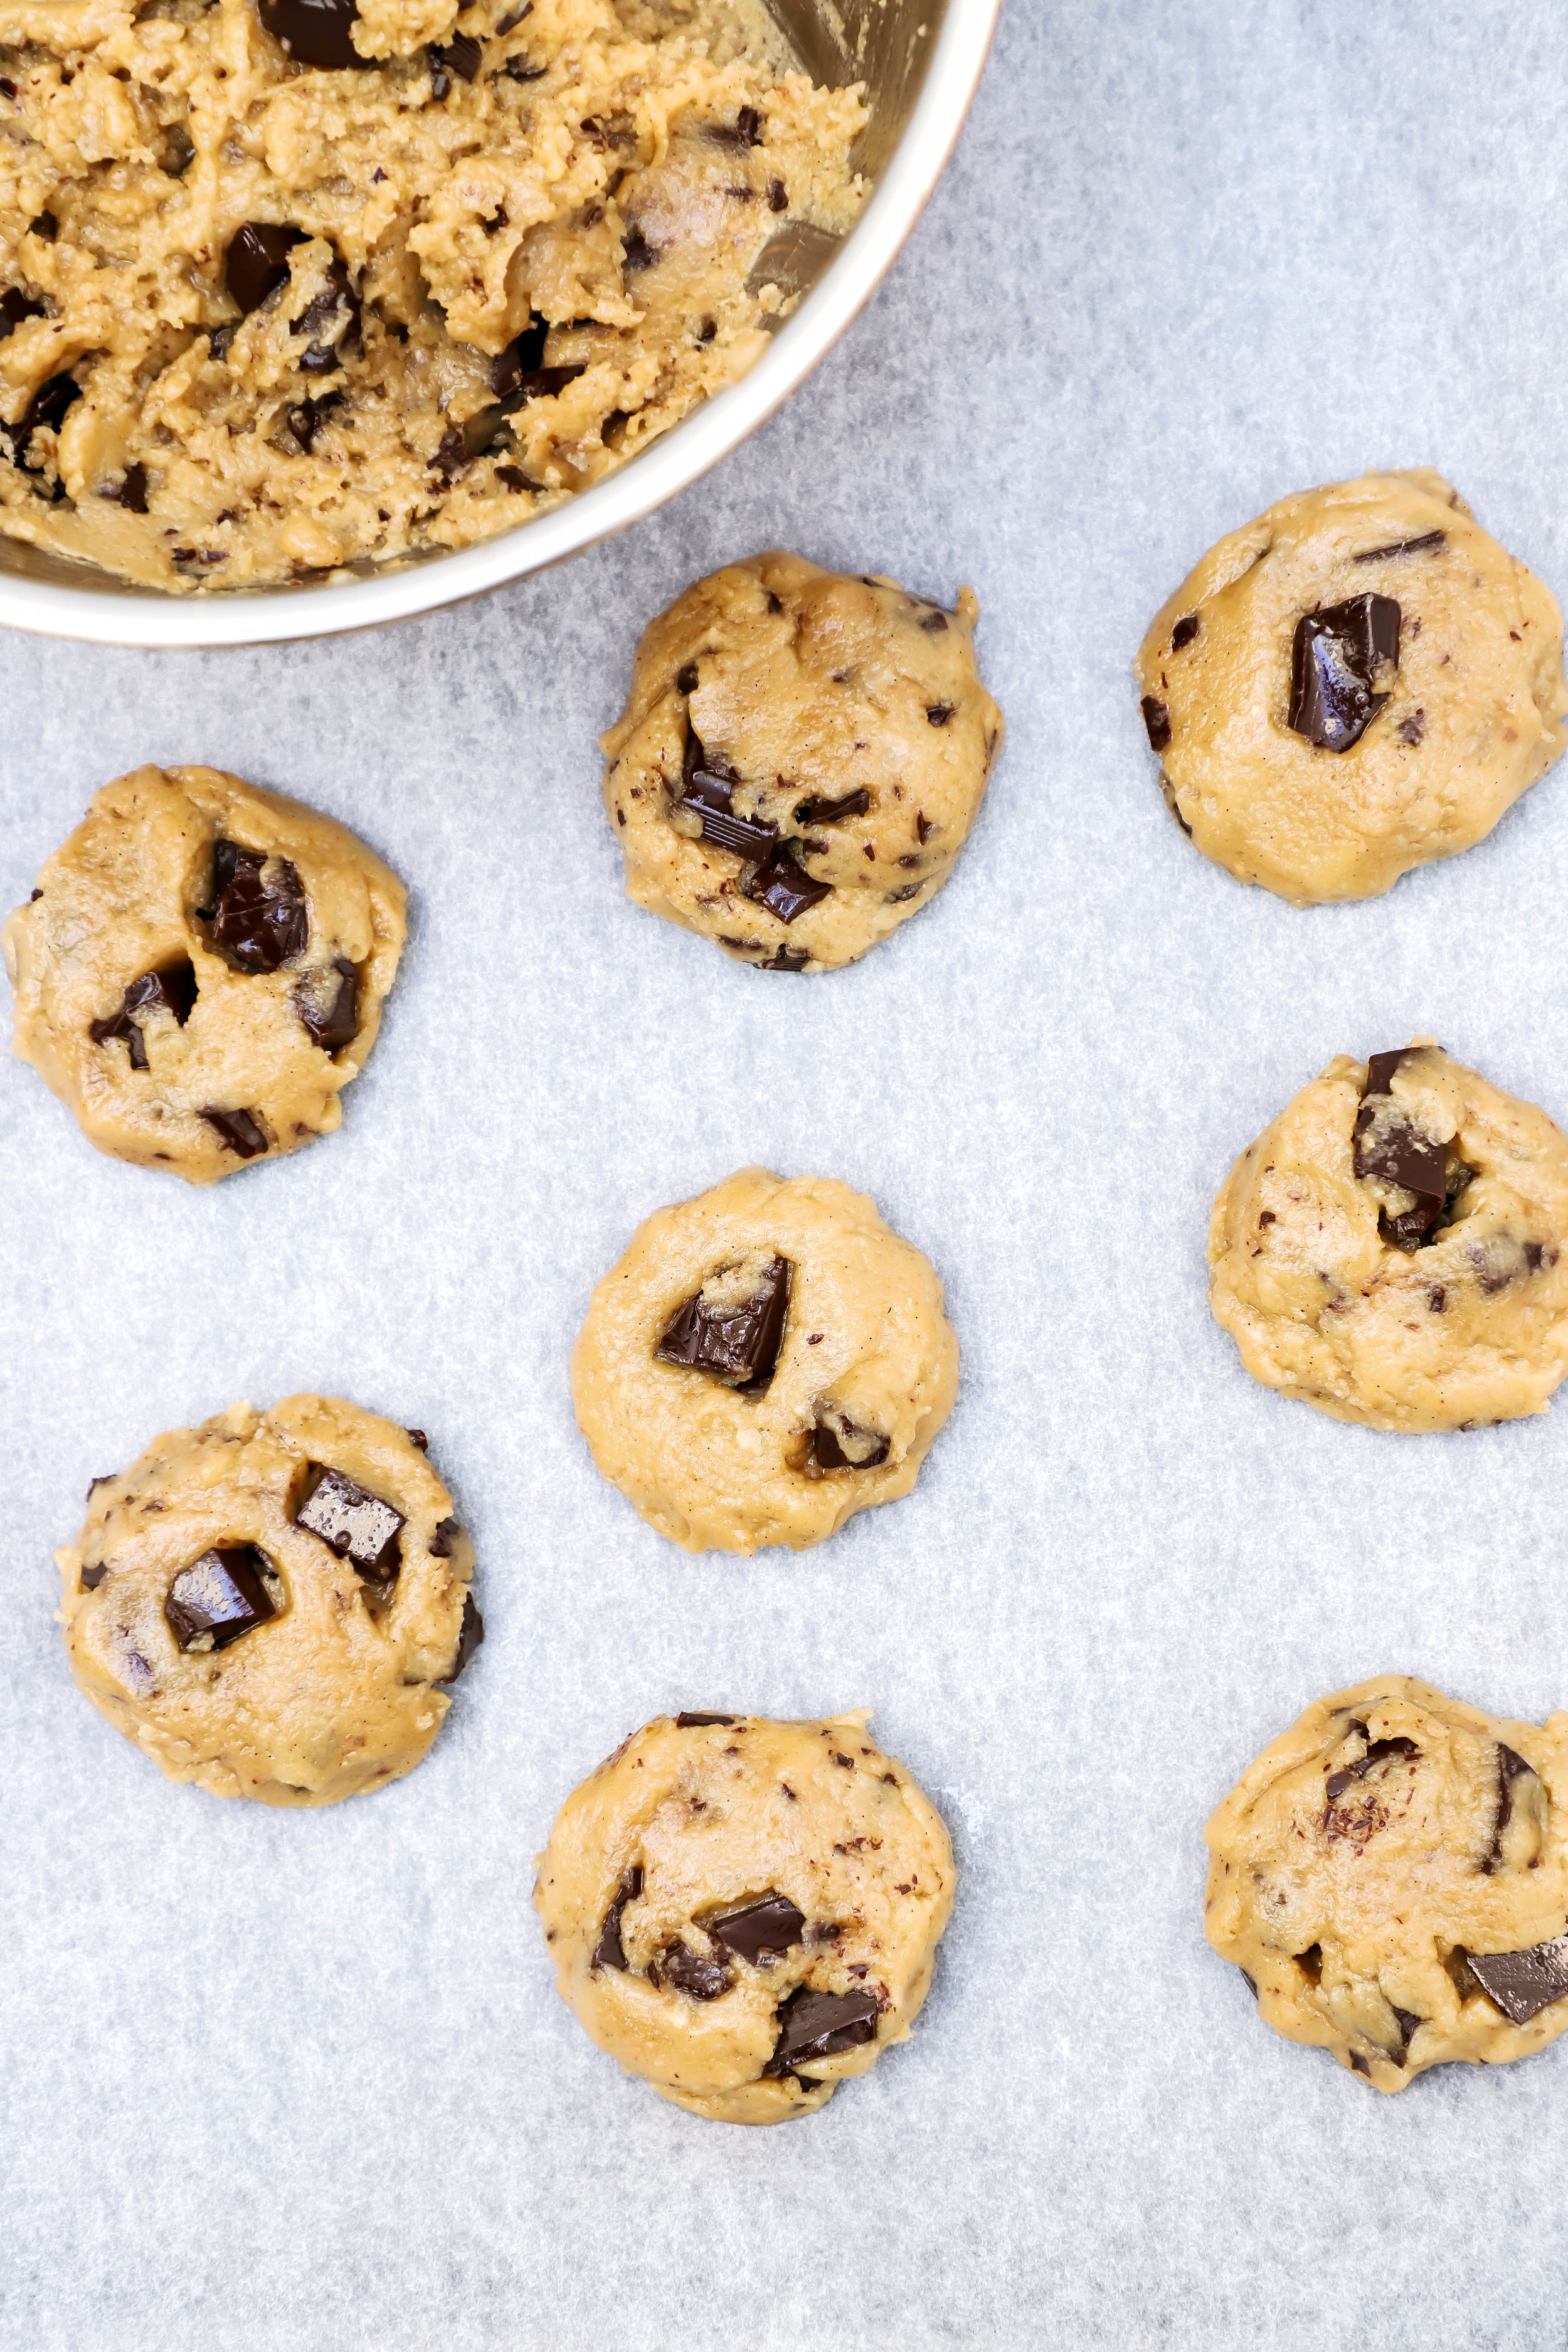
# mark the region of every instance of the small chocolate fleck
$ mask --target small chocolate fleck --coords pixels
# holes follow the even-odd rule
[[[198,1115],[216,1130],[225,1145],[245,1160],[264,1154],[268,1148],[266,1135],[248,1110],[242,1108],[228,1109],[211,1106],[200,1108]]]
[[[258,0],[258,12],[263,27],[298,62],[322,68],[372,70],[370,61],[362,57],[353,44],[350,32],[359,15],[353,0]]]
[[[714,1726],[732,1727],[741,1719],[731,1715],[717,1713],[699,1712],[681,1712],[676,1718],[677,1727],[694,1727]]]
[[[1288,725],[1317,747],[1341,755],[1357,744],[1389,698],[1387,691],[1375,690],[1378,678],[1398,669],[1402,609],[1394,600],[1369,593],[1300,617],[1294,635]]]
[[[210,1548],[174,1580],[165,1601],[165,1615],[176,1642],[183,1650],[203,1635],[211,1633],[213,1649],[221,1649],[276,1614],[275,1605],[262,1579],[272,1564],[257,1546],[247,1543]]]
[[[805,1916],[788,1897],[771,1889],[765,1894],[736,1908],[700,1921],[710,1936],[742,1958],[754,1965],[763,1965],[763,1954],[778,1958],[802,1939],[805,1926]]]
[[[247,316],[259,308],[289,278],[289,256],[293,247],[306,240],[303,230],[287,225],[245,222],[236,230],[226,253],[225,279],[226,292]]]
[[[600,1937],[590,1961],[591,1970],[607,1966],[624,1972],[626,1963],[621,1938],[621,1920],[625,1906],[643,1894],[644,1874],[641,1865],[633,1865],[623,1877],[605,1916]]]
[[[1173,653],[1184,649],[1200,634],[1201,619],[1196,615],[1187,615],[1177,620],[1172,632],[1171,649]]]
[[[1359,564],[1436,551],[1446,543],[1446,530],[1440,528],[1421,536],[1409,540],[1384,545],[1357,554],[1352,560]]]
[[[1167,705],[1156,698],[1145,695],[1142,699],[1141,707],[1151,748],[1157,753],[1163,753],[1171,742],[1172,733]]]
[[[765,2076],[775,2076],[793,2070],[797,2062],[827,2058],[874,2040],[881,2002],[873,1990],[837,1994],[801,1986],[776,2012],[779,2032],[773,2053],[763,2071]]]
[[[456,1682],[463,1673],[484,1639],[484,1621],[470,1591],[465,1597],[464,1607],[453,1664],[446,1674],[436,1679],[447,1685]]]
[[[710,1372],[730,1385],[748,1389],[763,1387],[772,1376],[784,1332],[793,1271],[790,1262],[779,1255],[764,1270],[757,1291],[738,1307],[716,1311],[698,1291],[673,1316],[653,1352],[658,1361]]]
[[[784,183],[776,177],[770,181],[767,193],[770,209],[776,214],[788,210],[789,199]]]
[[[1426,729],[1426,717],[1424,708],[1419,708],[1398,724],[1395,731],[1403,741],[1412,748],[1418,746],[1424,739]]]
[[[317,1463],[310,1463],[294,1521],[350,1559],[364,1577],[384,1583],[397,1574],[401,1565],[400,1532],[406,1517],[384,1499],[337,1470]]]

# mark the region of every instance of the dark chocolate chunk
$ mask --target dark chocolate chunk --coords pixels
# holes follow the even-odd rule
[[[1410,2044],[1417,2029],[1425,2021],[1417,2014],[1405,2011],[1391,2003],[1394,2014],[1399,2025],[1402,2037],[1401,2048],[1394,2062],[1403,2066],[1405,2062]]]
[[[522,57],[508,60],[500,68],[504,74],[521,83],[531,82],[544,77],[548,70],[548,66],[533,64]]]
[[[1188,615],[1178,619],[1173,627],[1171,639],[1171,650],[1175,653],[1184,649],[1200,634],[1201,621],[1198,615]]]
[[[771,850],[744,890],[747,897],[764,907],[787,926],[831,893],[832,886],[814,879],[802,866],[786,842],[778,842]]]
[[[255,311],[289,278],[289,252],[305,240],[304,232],[291,226],[246,222],[237,230],[226,250],[225,268],[226,290],[246,316]]]
[[[58,232],[58,218],[51,210],[45,209],[29,223],[29,233],[42,241],[52,243],[56,241]]]
[[[762,971],[774,971],[798,973],[804,971],[810,960],[809,951],[781,946],[772,958],[764,960],[753,968]]]
[[[727,1714],[699,1712],[683,1712],[676,1717],[677,1727],[690,1727],[714,1726],[732,1726],[741,1719]]]
[[[459,427],[452,426],[445,432],[430,461],[433,471],[439,476],[443,487],[448,487],[471,460],[465,435]]]
[[[805,1925],[805,1915],[785,1896],[773,1890],[735,1909],[700,1922],[710,1935],[733,1953],[754,1965],[761,1965],[763,1954],[779,1958],[802,1939]]]
[[[165,1602],[165,1615],[177,1643],[184,1650],[204,1634],[211,1633],[213,1649],[221,1649],[277,1613],[262,1577],[271,1563],[257,1546],[247,1543],[210,1548],[174,1579]]]
[[[682,791],[678,805],[700,816],[702,839],[752,860],[765,858],[776,841],[776,828],[770,824],[736,815],[732,809],[732,786],[736,780],[727,761],[718,755],[709,755],[689,724],[683,755]]]
[[[198,1115],[216,1130],[225,1145],[245,1160],[264,1154],[268,1148],[266,1135],[249,1111],[243,1108],[231,1109],[210,1106],[200,1108]]]
[[[291,332],[308,335],[312,340],[298,363],[306,373],[325,373],[342,365],[339,346],[354,342],[360,334],[361,303],[353,289],[345,264],[335,258],[329,266],[326,283],[307,305],[303,312],[290,322]]]
[[[732,1385],[748,1388],[763,1386],[772,1376],[784,1330],[793,1270],[790,1262],[779,1255],[764,1269],[758,1290],[739,1307],[722,1311],[710,1307],[699,1290],[671,1318],[654,1351],[657,1361],[712,1372]]]
[[[841,1469],[864,1470],[879,1466],[889,1456],[890,1440],[878,1433],[847,1421],[842,1435],[856,1446],[858,1459],[845,1451],[838,1433],[826,1423],[819,1423],[813,1432],[813,1453],[817,1468],[826,1472]]]
[[[928,613],[918,625],[924,632],[933,634],[945,632],[949,625],[947,614],[938,608]]]
[[[310,452],[327,415],[335,408],[343,404],[342,393],[332,392],[319,398],[290,404],[285,413],[289,428],[306,454]]]
[[[531,13],[532,0],[524,0],[524,5],[510,9],[498,22],[494,29],[498,37],[503,37],[514,29]]]
[[[358,14],[354,0],[258,0],[258,13],[264,28],[297,62],[322,68],[371,70],[370,62],[360,55],[352,43],[351,31]]]
[[[6,337],[28,319],[46,315],[44,304],[26,297],[18,289],[11,288],[0,297],[0,341]]]
[[[877,1993],[868,1990],[839,1994],[801,1987],[782,2005],[777,2012],[779,2033],[773,2056],[764,2069],[764,2075],[775,2076],[792,2070],[798,2062],[828,2058],[874,2040],[880,2002]]]
[[[1297,625],[1293,645],[1291,690],[1287,723],[1318,748],[1340,754],[1355,746],[1389,698],[1387,691],[1377,690],[1377,679],[1398,669],[1402,609],[1393,599],[1369,593],[1301,617]]]
[[[491,386],[499,398],[507,400],[519,392],[524,376],[542,368],[550,323],[539,313],[531,313],[530,323],[490,363]]]
[[[1506,1744],[1498,1743],[1498,1797],[1490,1848],[1481,1865],[1483,1874],[1493,1874],[1502,1859],[1502,1842],[1513,1811],[1513,1783],[1521,1775],[1532,1773],[1533,1768]]]
[[[626,1905],[641,1895],[644,1884],[644,1874],[641,1865],[633,1865],[624,1876],[605,1916],[600,1937],[590,1962],[591,1970],[607,1966],[622,1971],[627,1967],[620,1934],[622,1915]]]
[[[775,177],[769,181],[767,194],[770,210],[776,214],[787,211],[789,203],[787,192],[782,180]]]
[[[640,271],[656,265],[659,257],[658,251],[648,241],[639,224],[634,222],[627,226],[623,241],[623,265],[626,271]]]
[[[147,511],[147,476],[145,467],[138,462],[126,469],[120,484],[103,488],[97,494],[107,502],[118,504],[130,512],[145,515]]]
[[[955,706],[946,702],[938,702],[927,707],[926,711],[928,721],[933,727],[942,727],[946,725],[953,714]]]
[[[445,1559],[452,1557],[452,1538],[461,1531],[460,1524],[455,1517],[447,1517],[438,1521],[433,1532],[428,1548],[432,1556]]]
[[[449,74],[458,76],[467,83],[472,83],[482,62],[482,47],[478,39],[465,34],[455,34],[447,43],[431,47],[431,58]]]
[[[293,863],[220,838],[215,848],[215,906],[213,920],[216,943],[237,970],[253,974],[276,971],[290,957],[302,953],[309,940],[309,914],[303,888]]]
[[[313,987],[302,982],[293,992],[293,1001],[298,1016],[317,1046],[329,1053],[335,1053],[353,1043],[358,1033],[358,980],[353,963],[340,956],[326,971],[315,976]]]
[[[1371,2080],[1371,2069],[1366,2060],[1359,2053],[1352,2053],[1350,2058],[1351,2069],[1368,2079]]]
[[[1393,1078],[1399,1066],[1414,1049],[1409,1047],[1373,1055],[1369,1057],[1366,1095],[1386,1094],[1391,1091]]]
[[[1386,1108],[1387,1090],[1403,1054],[1384,1054],[1371,1057],[1367,1092],[1356,1118],[1352,1163],[1357,1177],[1372,1176],[1415,1194],[1415,1205],[1398,1215],[1380,1214],[1380,1229],[1384,1239],[1407,1250],[1424,1245],[1441,1222],[1447,1205],[1448,1187],[1445,1146],[1426,1134],[1406,1111]]]
[[[80,387],[69,374],[62,373],[47,379],[35,394],[18,424],[0,426],[10,441],[16,463],[26,470],[39,470],[26,465],[26,454],[33,433],[41,426],[48,426],[58,431],[68,408],[80,395]]]
[[[795,822],[809,826],[833,824],[868,812],[871,806],[868,790],[862,788],[837,799],[809,798],[797,804],[795,811]]]
[[[79,1584],[81,1589],[87,1591],[96,1590],[101,1585],[109,1572],[108,1562],[100,1562],[91,1566],[84,1565],[80,1570]]]
[[[1500,1954],[1481,1954],[1467,1949],[1464,1955],[1469,1969],[1488,1996],[1514,2025],[1524,2025],[1541,2011],[1568,1994],[1568,1934],[1522,1950]]]
[[[1172,737],[1168,709],[1165,703],[1152,696],[1143,696],[1141,707],[1151,748],[1157,753],[1163,753],[1169,746]]]
[[[708,126],[708,135],[715,144],[738,149],[747,149],[762,144],[762,119],[758,110],[748,105],[740,108],[735,124],[715,124]]]
[[[471,1593],[466,1595],[454,1662],[448,1672],[437,1679],[446,1684],[452,1684],[461,1675],[484,1639],[484,1622]]]
[[[422,1451],[427,1452],[429,1440],[426,1432],[416,1428],[409,1428],[405,1433],[414,1445]]]
[[[1373,1767],[1394,1756],[1415,1759],[1420,1752],[1415,1742],[1407,1737],[1399,1737],[1371,1742],[1363,1757],[1348,1766],[1335,1770],[1325,1780],[1325,1795],[1331,1806],[1356,1781],[1363,1778]],[[1365,1726],[1352,1723],[1349,1728],[1366,1736]]]
[[[703,2001],[714,2000],[729,1990],[732,1980],[731,1972],[722,1960],[693,1952],[682,1940],[666,1945],[658,1956],[658,1980],[666,1981],[689,1997]]]
[[[688,696],[696,690],[699,683],[699,674],[697,665],[693,663],[685,666],[678,672],[676,681],[677,690]]]
[[[1440,528],[1411,540],[1384,545],[1357,554],[1352,560],[1360,564],[1436,551],[1446,543],[1446,530]]]
[[[297,1523],[323,1540],[341,1557],[347,1557],[363,1576],[384,1582],[396,1575],[402,1562],[398,1538],[406,1517],[383,1498],[335,1469],[313,1462],[308,1465],[306,1482],[294,1515]]]
[[[195,973],[187,958],[167,967],[142,974],[126,989],[119,1013],[105,1019],[91,1022],[89,1032],[91,1042],[100,1045],[116,1038],[126,1041],[132,1068],[142,1072],[150,1068],[141,1023],[146,1015],[157,1010],[168,1010],[182,1027],[187,1021],[196,997]]]

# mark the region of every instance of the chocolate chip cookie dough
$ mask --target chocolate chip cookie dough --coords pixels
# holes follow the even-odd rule
[[[175,1780],[279,1806],[328,1805],[411,1771],[433,1743],[450,1702],[436,1685],[456,1680],[484,1635],[472,1594],[473,1548],[416,1433],[338,1400],[299,1394],[259,1414],[243,1402],[199,1426],[162,1434],[125,1473],[92,1481],[87,1523],[75,1547],[59,1550],[66,1648],[76,1682],[102,1715]]]
[[[72,1110],[89,1140],[110,1155],[207,1183],[258,1158],[286,1154],[341,1124],[340,1090],[357,1075],[374,1045],[405,939],[405,888],[387,867],[344,827],[293,801],[210,768],[142,769],[99,792],[82,824],[45,866],[30,904],[13,912],[0,935],[16,997],[14,1049]]]
[[[1379,896],[1411,868],[1471,847],[1563,752],[1567,706],[1561,612],[1550,591],[1477,524],[1466,502],[1438,474],[1426,468],[1371,475],[1286,499],[1213,548],[1154,619],[1135,663],[1150,743],[1162,761],[1161,784],[1174,817],[1204,854],[1235,876],[1301,905]]]
[[[950,612],[885,580],[839,575],[775,550],[699,581],[644,633],[624,716],[604,737],[605,804],[625,852],[627,893],[638,905],[714,940],[732,958],[768,971],[819,972],[854,961],[931,900],[945,880],[976,816],[1003,735],[1002,715],[978,677],[973,646],[979,604],[967,588]]]
[[[539,1863],[535,1898],[556,1969],[556,1988],[597,2044],[668,2100],[700,2116],[739,2124],[768,2125],[822,2107],[845,2078],[867,2072],[892,2042],[904,2041],[929,1990],[934,1952],[952,1911],[955,1874],[947,1830],[922,1790],[871,1741],[863,1713],[816,1722],[783,1722],[725,1713],[659,1717],[626,1741],[567,1799]]]
[[[1475,1427],[1543,1411],[1568,1366],[1568,1139],[1541,1109],[1509,1096],[1425,1039],[1363,1063],[1342,1055],[1296,1097],[1237,1162],[1213,1206],[1208,1236],[1211,1307],[1255,1379],[1338,1418],[1388,1431],[1418,1432]]]
[[[178,590],[260,584],[486,539],[589,485],[751,366],[790,299],[765,247],[790,227],[847,232],[865,195],[849,151],[867,117],[858,91],[814,89],[755,0],[0,0],[0,531],[139,582]]]
[[[855,1513],[907,1495],[957,1392],[958,1349],[936,1274],[921,1253],[886,1226],[871,1201],[837,1180],[779,1177],[751,1167],[692,1200],[659,1210],[640,1227],[619,1262],[597,1286],[571,1358],[576,1418],[600,1471],[657,1530],[688,1551],[808,1548],[831,1534]]]
[[[1210,1944],[1246,1974],[1264,2021],[1287,2039],[1324,2047],[1379,2091],[1396,2093],[1426,2068],[1449,2062],[1498,2064],[1544,2048],[1568,2023],[1568,1715],[1554,1713],[1544,1727],[1492,1717],[1408,1676],[1378,1677],[1316,1702],[1260,1756],[1210,1819],[1205,1927]]]

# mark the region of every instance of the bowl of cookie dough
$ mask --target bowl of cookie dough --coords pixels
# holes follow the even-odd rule
[[[112,645],[204,646],[295,639],[387,624],[476,595],[563,560],[650,513],[728,454],[801,383],[868,301],[921,214],[957,137],[986,58],[1001,0],[434,0],[416,11],[395,0],[103,0],[61,46],[37,8],[1,22],[0,99],[36,167],[20,194],[0,308],[0,625]],[[82,170],[76,114],[97,106],[120,147],[120,173]],[[138,189],[135,235],[99,209],[122,180]],[[202,45],[221,52],[223,72],[203,72]]]

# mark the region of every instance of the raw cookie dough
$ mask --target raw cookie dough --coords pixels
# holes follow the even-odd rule
[[[841,2080],[868,2071],[890,2043],[906,2040],[929,1988],[934,1951],[952,1909],[954,1870],[947,1830],[922,1790],[869,1739],[867,1715],[851,1712],[821,1723],[723,1715],[660,1716],[622,1744],[565,1801],[539,1863],[535,1898],[556,1968],[556,1988],[597,2044],[670,2101],[699,2116],[738,2124],[771,2124],[824,2106]]]
[[[814,89],[758,0],[0,0],[0,532],[167,590],[255,585],[487,539],[590,484],[751,367],[792,299],[788,238],[847,233],[867,194],[849,155],[868,116],[858,90]]]
[[[469,1589],[474,1550],[426,1454],[423,1436],[339,1400],[299,1394],[259,1414],[244,1402],[199,1426],[162,1434],[125,1473],[91,1482],[87,1523],[75,1547],[59,1550],[66,1646],[75,1681],[101,1714],[174,1780],[279,1806],[326,1805],[408,1773],[431,1747],[450,1702],[434,1685],[457,1679],[484,1633]]]
[[[1003,717],[978,677],[972,642],[979,604],[967,588],[952,613],[887,581],[837,574],[775,550],[699,581],[644,632],[624,716],[605,735],[605,805],[624,845],[627,893],[638,905],[714,940],[732,958],[769,970],[820,971],[853,961],[927,903],[945,881],[977,814],[1003,734]]]
[[[1256,1379],[1340,1419],[1401,1433],[1468,1428],[1542,1412],[1568,1369],[1568,1139],[1540,1108],[1508,1096],[1426,1039],[1364,1064],[1338,1055],[1238,1159],[1212,1209],[1208,1240],[1211,1307]]]
[[[799,1550],[823,1540],[853,1514],[907,1494],[956,1396],[959,1348],[944,1313],[942,1283],[923,1255],[885,1225],[871,1201],[835,1179],[783,1179],[750,1167],[692,1200],[658,1210],[640,1226],[620,1261],[596,1287],[571,1360],[575,1415],[598,1467],[656,1529],[686,1550],[752,1551],[780,1543]]]
[[[374,1045],[404,941],[405,890],[390,870],[346,828],[289,799],[206,767],[145,767],[100,791],[81,825],[45,866],[31,903],[12,914],[0,935],[16,997],[14,1053],[35,1066],[100,1150],[142,1166],[165,1166],[195,1183],[207,1183],[263,1155],[280,1156],[341,1124],[340,1090],[356,1076]]]
[[[1205,1928],[1211,1945],[1247,1975],[1265,2022],[1284,2037],[1323,2047],[1381,2091],[1396,2093],[1425,2069],[1451,2061],[1497,2064],[1544,2048],[1568,2023],[1568,1715],[1554,1712],[1544,1727],[1489,1717],[1407,1676],[1379,1677],[1318,1701],[1266,1749],[1209,1820]]]
[[[1162,787],[1173,814],[1204,854],[1243,882],[1258,883],[1299,905],[1379,896],[1410,868],[1471,847],[1563,751],[1567,705],[1561,613],[1552,593],[1476,523],[1465,501],[1437,473],[1423,468],[1370,476],[1288,498],[1212,549],[1153,621],[1135,663],[1150,742],[1162,760]]]

